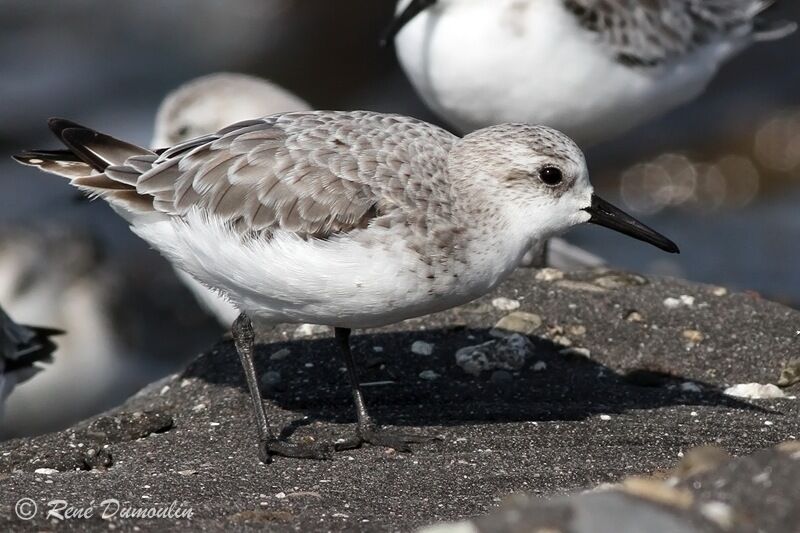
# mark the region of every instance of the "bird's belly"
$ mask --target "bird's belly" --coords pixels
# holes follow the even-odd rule
[[[433,276],[418,254],[409,250],[401,238],[390,234],[363,242],[345,236],[328,240],[303,239],[286,232],[276,232],[268,239],[244,239],[223,225],[195,216],[189,218],[189,222],[163,221],[135,227],[134,231],[161,252],[177,266],[208,286],[221,291],[239,309],[263,321],[294,323],[305,322],[349,328],[375,327],[449,308],[479,297],[494,285],[495,280],[487,280],[456,267],[451,271],[445,262]]]

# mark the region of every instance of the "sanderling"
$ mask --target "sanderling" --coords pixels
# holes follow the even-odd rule
[[[322,444],[291,444],[278,439],[268,425],[253,359],[254,340],[253,323],[313,323],[331,326],[344,355],[357,412],[357,435],[338,444],[337,449],[356,447],[365,442],[404,450],[425,438],[379,430],[367,413],[349,343],[350,329],[376,327],[465,304],[493,289],[518,266],[521,256],[534,244],[586,221],[606,226],[671,252],[679,251],[674,243],[593,194],[583,153],[567,136],[546,127],[518,124],[497,125],[460,138],[438,127],[407,117],[366,112],[317,111],[280,114],[236,124],[156,153],[62,119],[51,119],[50,128],[69,150],[28,152],[15,157],[19,162],[48,170],[53,160],[83,160],[92,171],[70,182],[89,194],[102,197],[131,224],[132,230],[182,269],[228,297],[241,313],[231,328],[252,398],[259,436],[259,456],[268,462],[272,455],[324,458],[331,448]]]
[[[395,42],[402,65],[420,95],[435,112],[462,133],[502,122],[524,122],[547,125],[563,131],[583,145],[608,139],[699,96],[724,62],[754,42],[780,39],[796,29],[795,22],[766,22],[761,15],[775,0],[671,0],[644,2],[633,0],[402,0],[398,6],[398,15],[387,34],[387,40],[397,34]]]
[[[150,147],[157,148],[171,146],[196,137],[213,133],[226,126],[240,121],[282,112],[311,110],[309,104],[293,94],[269,81],[253,76],[236,73],[214,73],[188,81],[167,95],[157,111],[154,135]],[[229,326],[238,315],[238,311],[225,297],[208,288],[179,268],[174,268],[180,279],[193,293],[203,307],[214,315],[223,326]]]
[[[55,344],[50,337],[63,333],[59,330],[16,324],[0,307],[0,419],[2,416],[5,400],[16,385],[25,381],[42,369],[36,363],[51,362]]]

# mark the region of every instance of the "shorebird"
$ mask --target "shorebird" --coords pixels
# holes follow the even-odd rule
[[[63,333],[55,329],[36,327],[17,324],[0,307],[0,418],[2,418],[3,407],[6,399],[15,386],[29,379],[42,369],[36,363],[51,362],[55,345],[51,337]]]
[[[218,131],[228,125],[244,120],[285,112],[311,110],[311,106],[300,98],[268,80],[244,74],[223,72],[198,77],[183,84],[166,96],[157,111],[154,135],[150,146],[154,148],[169,146]],[[193,293],[202,306],[216,317],[223,326],[228,327],[239,313],[234,306],[223,296],[207,287],[180,268],[174,269],[181,280]]]
[[[655,1],[623,0],[401,0],[398,5],[398,14],[386,33],[385,41],[394,39],[400,61],[415,88],[432,110],[462,134],[487,126],[505,122],[526,122],[546,125],[561,130],[584,146],[614,137],[701,95],[722,64],[753,43],[781,39],[796,30],[795,22],[769,22],[761,16],[776,0],[663,0]]]
[[[380,429],[367,412],[349,340],[351,329],[376,327],[454,307],[490,292],[515,269],[530,246],[586,221],[605,226],[676,254],[676,244],[594,194],[582,150],[565,135],[547,127],[509,123],[483,129],[461,138],[430,124],[403,116],[364,112],[315,111],[279,114],[235,124],[216,132],[157,152],[130,144],[63,119],[52,119],[49,127],[68,149],[63,151],[31,151],[15,157],[19,162],[46,170],[77,159],[87,165],[87,174],[71,178],[72,184],[89,194],[101,197],[129,222],[133,231],[174,263],[204,284],[226,295],[241,313],[232,325],[232,335],[243,366],[255,413],[261,461],[269,462],[274,455],[315,458],[327,457],[331,448],[323,444],[293,444],[278,439],[269,426],[253,359],[255,323],[314,323],[333,327],[346,363],[357,414],[356,436],[344,440],[335,449],[353,448],[366,443],[403,450],[425,438]]]

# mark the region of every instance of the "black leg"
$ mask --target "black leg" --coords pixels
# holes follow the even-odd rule
[[[255,336],[251,321],[246,314],[241,313],[232,325],[231,331],[237,351],[239,354],[252,400],[259,441],[259,458],[265,463],[270,463],[273,455],[288,457],[319,459],[329,458],[330,450],[323,445],[313,444],[292,444],[278,440],[269,427],[253,359]]]
[[[357,432],[356,437],[337,442],[336,449],[343,450],[357,448],[366,443],[393,448],[399,451],[411,452],[409,444],[428,442],[436,439],[426,436],[397,433],[380,430],[372,420],[367,411],[361,388],[356,364],[352,352],[349,341],[351,330],[347,328],[335,328],[335,337],[343,353],[356,409],[357,419]]]

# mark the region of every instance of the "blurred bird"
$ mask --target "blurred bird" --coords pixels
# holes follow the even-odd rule
[[[310,110],[310,105],[298,97],[269,81],[257,77],[236,73],[216,73],[197,78],[185,83],[166,96],[158,109],[154,135],[151,146],[157,148],[174,145],[190,139],[215,132],[229,125],[240,121],[282,112]],[[217,318],[221,325],[227,328],[239,314],[226,298],[205,286],[184,271],[176,268],[176,272],[181,280],[193,293],[203,307]]]
[[[504,122],[523,122],[546,125],[565,132],[584,146],[614,137],[699,96],[722,64],[753,43],[781,39],[796,30],[795,22],[768,22],[763,16],[776,0],[664,0],[643,2],[638,0],[401,0],[398,5],[398,15],[385,34],[387,40],[395,39],[398,56],[413,85],[432,110],[461,133]]]
[[[16,324],[0,307],[0,421],[3,414],[6,399],[15,386],[29,379],[42,369],[36,363],[51,362],[55,345],[51,338],[62,333],[60,330]]]

